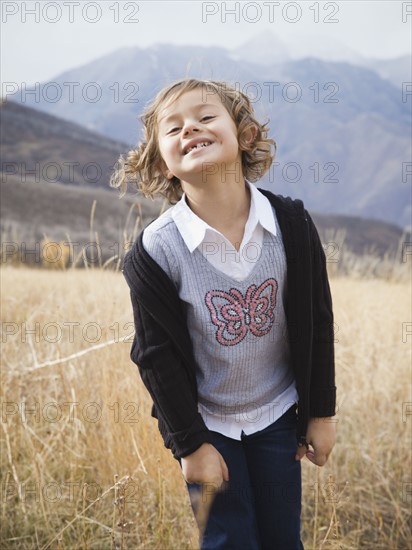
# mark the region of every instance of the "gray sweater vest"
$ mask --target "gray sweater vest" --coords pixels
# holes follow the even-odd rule
[[[272,402],[293,382],[284,305],[286,294],[286,260],[280,229],[275,216],[277,237],[266,231],[260,254],[250,274],[243,280],[239,282],[213,267],[198,249],[190,253],[168,210],[145,229],[143,236],[143,246],[174,282],[185,311],[197,367],[196,375],[199,402],[212,413],[231,414],[260,407]]]

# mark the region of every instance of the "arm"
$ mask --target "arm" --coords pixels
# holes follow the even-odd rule
[[[313,303],[313,331],[312,364],[310,395],[310,418],[306,435],[306,442],[313,446],[313,451],[303,446],[298,448],[296,458],[300,460],[304,455],[315,464],[321,466],[325,464],[335,443],[335,421],[331,417],[335,415],[336,395],[334,359],[334,341],[332,301],[326,267],[326,258],[316,227],[307,212],[312,250],[312,273],[313,283],[312,287]]]
[[[131,292],[135,329],[136,331],[131,351],[131,359],[137,365],[143,382],[150,394],[159,416],[159,423],[164,422],[170,437],[164,441],[167,447],[171,442],[178,457],[182,457],[193,452],[204,443],[212,441],[209,432],[198,410],[189,379],[186,368],[165,331],[143,307],[133,292]]]
[[[223,481],[229,479],[228,468],[222,456],[211,443],[210,433],[197,409],[197,405],[195,400],[184,368],[166,334],[151,316],[142,315],[142,309],[135,296],[131,293],[135,321],[136,333],[131,352],[131,358],[138,366],[142,380],[149,392],[161,418],[166,423],[176,455],[181,459],[182,472],[187,482],[194,483],[206,483],[216,488],[220,487]],[[168,446],[170,442],[166,439],[164,444]]]
[[[170,263],[173,258],[170,250],[165,254],[165,243],[155,237],[145,243],[157,260],[155,261],[141,248],[142,255],[133,262],[131,256],[125,262],[124,274],[130,286],[136,332],[131,351],[131,359],[137,364],[142,379],[152,398],[159,420],[159,429],[163,437],[167,448],[171,448],[175,457],[181,460],[182,470],[187,481],[216,483],[227,476],[227,468],[220,454],[210,443],[211,435],[197,409],[196,392],[195,365],[185,319],[182,313],[180,301],[175,288],[171,282],[174,265]],[[158,285],[156,289],[145,283],[156,279]]]
[[[329,417],[335,415],[336,397],[334,351],[334,321],[331,295],[327,272],[326,259],[322,244],[315,226],[308,214],[308,220],[310,225],[312,252],[312,273],[313,283],[312,287],[313,305],[313,335],[312,358],[312,367],[310,393],[310,417]]]

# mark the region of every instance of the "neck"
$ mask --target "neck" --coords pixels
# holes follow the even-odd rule
[[[232,179],[228,178],[224,183],[221,180],[217,181],[210,181],[205,185],[200,186],[191,184],[186,182],[182,182],[182,187],[186,195],[186,200],[192,211],[209,225],[224,234],[234,245],[237,249],[242,239],[245,225],[249,215],[250,205],[250,191],[245,182],[243,177]]]

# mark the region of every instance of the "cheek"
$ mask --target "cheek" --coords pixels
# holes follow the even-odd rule
[[[168,157],[169,157],[176,154],[177,150],[176,144],[172,143],[174,142],[170,142],[165,144],[164,143],[160,149],[160,152],[163,158]]]
[[[169,149],[167,145],[163,144],[160,144],[159,147],[159,151],[161,158],[165,161],[167,161],[170,155]]]
[[[231,133],[230,142],[232,148],[238,150],[239,146],[238,140],[237,133]]]
[[[161,170],[167,169],[170,163],[170,155],[168,155],[168,151],[167,148],[164,143],[159,143],[158,148],[158,159],[159,157],[158,166],[159,166]]]

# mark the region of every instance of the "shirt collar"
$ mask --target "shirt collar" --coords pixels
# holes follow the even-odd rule
[[[251,216],[251,214],[254,210],[254,215],[256,219],[256,223],[260,223],[261,226],[276,237],[277,233],[276,226],[272,206],[267,197],[264,196],[256,187],[256,186],[248,182],[247,183],[251,192],[251,212],[250,210],[249,219]]]
[[[222,234],[212,227],[199,217],[191,210],[186,201],[186,195],[184,192],[182,197],[172,210],[171,215],[184,241],[191,253],[204,241],[207,231],[211,231],[220,235]],[[251,201],[249,215],[245,228],[245,235],[250,232],[250,237],[258,222],[265,229],[276,236],[276,227],[272,207],[268,199],[252,184],[246,181],[251,193]]]

